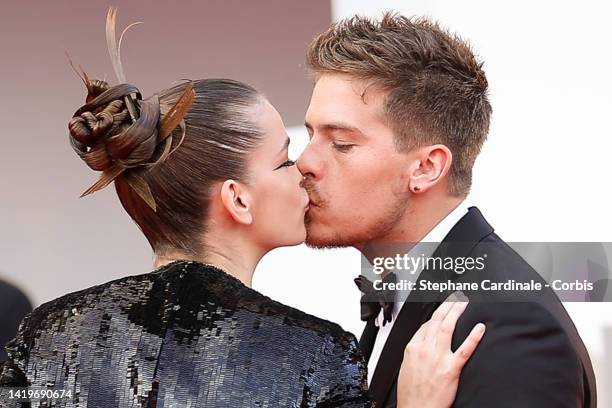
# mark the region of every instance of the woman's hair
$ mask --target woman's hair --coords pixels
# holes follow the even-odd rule
[[[209,79],[183,83],[162,91],[143,101],[138,89],[128,83],[110,87],[105,81],[91,80],[84,76],[88,92],[85,105],[79,109],[69,123],[71,146],[90,168],[102,172],[102,178],[83,195],[96,191],[114,181],[117,194],[123,206],[145,235],[155,253],[162,255],[177,251],[196,256],[202,252],[211,189],[216,181],[228,179],[247,180],[247,156],[262,140],[262,134],[254,122],[253,109],[263,98],[254,88],[241,82],[225,79]]]

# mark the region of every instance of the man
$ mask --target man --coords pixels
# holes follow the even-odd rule
[[[311,139],[297,163],[311,200],[307,218],[307,244],[314,248],[354,246],[370,260],[377,256],[378,244],[443,241],[430,255],[446,255],[455,259],[490,255],[484,271],[456,274],[448,279],[466,282],[479,282],[485,276],[492,281],[503,282],[509,275],[519,281],[542,281],[541,277],[497,236],[476,207],[468,208],[465,199],[470,189],[473,165],[488,132],[491,109],[487,95],[487,81],[481,65],[466,43],[426,19],[411,19],[387,13],[380,22],[354,17],[336,24],[313,40],[307,52],[307,61],[315,77],[315,85],[305,121]],[[487,324],[487,334],[462,372],[455,407],[596,407],[595,379],[588,354],[569,316],[556,296],[549,289],[523,302],[472,301],[459,321],[453,340],[454,350],[477,322]],[[397,378],[405,346],[421,324],[427,321],[439,303],[439,299],[421,298],[413,290],[405,303],[397,302],[379,311],[374,306],[359,343],[367,359],[371,391],[379,407],[395,407]],[[440,277],[430,270],[421,270],[419,279]]]

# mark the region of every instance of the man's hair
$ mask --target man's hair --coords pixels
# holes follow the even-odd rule
[[[359,15],[340,21],[313,39],[307,50],[307,63],[317,76],[327,73],[340,73],[359,79],[385,92],[384,114],[389,126],[393,129],[398,150],[410,149],[427,144],[441,143],[447,146],[453,154],[453,160],[449,174],[449,188],[451,195],[466,196],[470,189],[473,165],[488,132],[490,117],[492,111],[487,95],[487,81],[480,62],[476,58],[467,43],[426,18],[408,18],[388,11],[379,22]]]

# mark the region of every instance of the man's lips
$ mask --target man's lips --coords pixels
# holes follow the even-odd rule
[[[317,202],[313,201],[312,196],[317,197],[316,189],[312,180],[305,177],[305,178],[302,179],[300,183],[300,187],[304,189],[306,192],[309,198],[308,207],[312,208],[315,207],[320,207]]]

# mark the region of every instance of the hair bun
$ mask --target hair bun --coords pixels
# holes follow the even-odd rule
[[[103,171],[115,164],[125,168],[131,168],[150,163],[153,158],[158,143],[157,130],[160,116],[159,101],[156,95],[142,102],[140,92],[135,86],[128,84],[122,84],[112,87],[100,80],[96,85],[88,86],[88,102],[77,110],[68,124],[71,144],[76,153],[94,170]],[[138,116],[133,121],[127,105],[126,99],[131,97],[135,93],[137,98],[133,103]]]
[[[89,167],[102,173],[97,182],[84,192],[81,196],[87,195],[105,187],[128,169],[144,166],[151,167],[165,160],[183,141],[185,134],[185,127],[183,118],[194,99],[193,83],[188,84],[183,94],[161,121],[160,103],[157,93],[144,101],[138,88],[126,82],[119,54],[121,39],[125,30],[117,43],[115,34],[116,8],[111,7],[108,11],[106,29],[107,43],[114,69],[120,84],[112,87],[103,80],[91,80],[81,67],[81,76],[67,53],[69,62],[87,88],[86,103],[77,110],[68,124],[71,145],[77,154]],[[156,206],[150,190],[139,172],[125,173],[126,180],[144,201],[155,210]],[[174,129],[179,124],[183,130],[182,137],[172,152],[173,138],[169,137]]]
[[[110,88],[109,84],[105,80],[91,79],[86,78],[86,84],[88,92],[86,99],[86,103],[90,102],[98,96]]]

